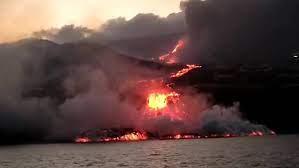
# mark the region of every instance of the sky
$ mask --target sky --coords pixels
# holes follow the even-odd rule
[[[106,0],[33,0],[0,0],[0,42],[6,42],[13,41],[30,36],[32,32],[40,30],[63,26],[69,24],[74,24],[78,26],[86,26],[90,28],[98,28],[101,24],[110,19],[122,16],[129,19],[140,13],[153,13],[162,16],[166,16],[174,12],[179,12],[180,10],[179,4],[181,0]]]

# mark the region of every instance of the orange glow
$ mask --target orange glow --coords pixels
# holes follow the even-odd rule
[[[203,66],[193,65],[185,65],[188,67],[184,68],[176,73],[171,75],[171,78],[178,78],[182,76],[183,76],[188,73],[192,70],[197,69],[202,67]]]
[[[151,109],[156,110],[162,109],[166,107],[167,105],[167,95],[165,94],[153,93],[149,95],[148,101],[148,105]]]
[[[172,98],[176,97],[180,95],[177,93],[173,92],[171,93],[166,94],[160,93],[151,93],[148,97],[148,107],[152,110],[161,110],[167,107],[168,103],[169,103],[169,99],[174,99]]]
[[[146,134],[141,133],[137,132],[132,132],[134,133],[129,133],[125,135],[119,137],[115,137],[113,138],[109,137],[97,140],[99,141],[97,142],[116,142],[131,141],[140,141],[147,140],[148,138]]]
[[[200,136],[192,135],[184,135],[178,134],[173,136],[168,136],[167,139],[172,140],[189,139],[200,139],[201,137]]]
[[[136,132],[132,132],[119,137],[110,137],[102,138],[95,140],[93,140],[87,137],[82,137],[75,139],[75,142],[78,143],[84,143],[101,142],[116,142],[133,141],[141,141],[149,139],[145,133]]]
[[[173,48],[172,54],[176,53],[179,49],[183,49],[185,45],[185,42],[183,40],[179,40],[177,44],[174,49]]]
[[[184,49],[185,45],[185,42],[183,40],[179,40],[175,47],[174,48],[171,52],[165,55],[159,57],[159,59],[160,61],[165,63],[168,64],[173,64],[178,63],[178,55],[179,57],[178,52],[183,49]]]
[[[231,138],[245,136],[259,137],[267,135],[276,135],[275,132],[271,132],[267,134],[264,133],[260,131],[252,131],[252,132],[246,135],[237,135],[226,133],[228,134],[220,134],[200,135],[194,134],[196,135],[188,134],[183,135],[181,134],[176,134],[165,137],[154,137],[158,139],[173,140],[178,140],[187,139],[185,140],[192,139],[200,139],[205,138],[203,139],[210,138]],[[96,139],[91,139],[87,137],[82,137],[75,139],[75,142],[78,143],[88,143],[99,142],[97,143],[106,142],[120,142],[139,141],[144,141],[149,139],[149,138],[146,133],[144,133],[136,131],[137,132],[128,133],[122,136],[116,137],[109,137]],[[152,139],[154,138],[153,136]]]
[[[260,131],[253,131],[247,136],[264,136],[264,133]]]
[[[262,132],[258,131],[257,132],[258,136],[263,136],[264,134]]]
[[[174,139],[182,139],[182,137],[179,133],[178,135],[176,135],[175,134]]]
[[[87,143],[91,142],[91,139],[90,139],[86,137],[81,137],[79,138],[78,138],[74,141],[77,143]]]
[[[135,141],[146,140],[148,139],[146,135],[138,132],[134,132],[134,133],[127,134],[123,136],[120,137],[120,141]]]

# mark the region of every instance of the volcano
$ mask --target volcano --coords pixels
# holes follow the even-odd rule
[[[173,78],[180,78],[197,69],[202,68],[200,65],[187,65],[176,72],[171,73],[167,76],[163,78],[159,78],[148,80],[137,81],[135,85],[141,87],[133,91],[138,97],[138,99],[146,99],[146,101],[140,101],[145,103],[141,103],[141,107],[137,109],[140,113],[137,120],[143,122],[136,125],[136,127],[130,131],[120,128],[113,131],[110,129],[102,131],[98,130],[94,132],[84,132],[74,140],[78,143],[103,142],[134,141],[153,139],[193,139],[208,138],[227,137],[248,136],[252,136],[275,135],[275,132],[265,127],[256,127],[248,123],[244,126],[245,130],[238,130],[230,131],[225,128],[216,128],[215,130],[207,129],[200,129],[194,125],[198,125],[201,121],[198,120],[204,112],[192,112],[194,109],[198,111],[200,106],[190,100],[189,93],[186,92],[179,89],[175,89],[175,83],[171,83]],[[164,64],[169,65],[178,64],[179,53],[184,49],[185,43],[183,40],[179,40],[177,44],[172,51],[165,55],[159,57],[159,61]],[[168,121],[161,125],[156,123],[166,118]],[[240,118],[236,118],[236,122],[242,122]],[[211,108],[207,105],[203,105],[207,108]],[[168,130],[166,127],[172,127]],[[148,128],[147,124],[151,125]],[[190,108],[190,106],[196,106],[194,107]],[[222,122],[226,122],[224,119]]]
[[[280,114],[272,111],[289,108],[297,103],[290,103],[290,99],[281,100],[276,98],[285,95],[292,94],[296,95],[296,88],[297,80],[291,76],[298,73],[291,65],[287,68],[275,68],[270,66],[250,67],[244,65],[226,68],[208,65],[185,65],[178,62],[170,64],[159,60],[159,55],[155,61],[142,60],[120,54],[107,47],[97,44],[80,42],[59,45],[45,40],[26,40],[11,44],[1,45],[1,55],[19,55],[25,58],[36,58],[24,66],[26,77],[19,89],[21,93],[20,97],[26,100],[50,100],[51,114],[65,122],[69,122],[70,117],[75,123],[63,127],[76,130],[70,135],[75,139],[90,142],[97,142],[99,138],[92,133],[84,134],[91,128],[98,130],[115,128],[117,133],[112,136],[101,136],[118,141],[128,139],[139,139],[135,137],[147,137],[147,139],[177,139],[182,138],[251,136],[270,135],[274,133],[265,126],[251,123],[243,119],[245,117],[254,122],[264,124],[280,132],[287,130],[296,130],[296,125],[292,125],[293,121],[281,125],[281,118],[290,121],[295,120],[290,110],[286,111],[291,115],[276,116]],[[89,106],[95,106],[89,103],[92,99],[96,104],[101,104],[102,99],[111,96],[110,92],[113,92],[114,99],[117,103],[109,106],[120,106],[117,113],[108,109],[98,112],[102,107],[96,107],[98,116],[89,117]],[[66,115],[64,106],[86,94],[86,93],[101,93],[87,101],[81,100],[70,105],[80,104],[71,110],[71,116]],[[44,140],[50,130],[39,127],[41,130],[27,129],[31,138]],[[96,89],[100,86],[89,86],[95,83],[98,77],[108,83],[100,92]],[[68,132],[53,138],[55,142],[60,139],[68,141],[70,136]],[[77,116],[73,113],[77,107],[84,114]],[[239,108],[242,112],[242,118],[235,114]],[[97,73],[87,78],[91,74],[101,69],[100,77]],[[253,108],[252,102],[259,105],[260,109]],[[171,55],[176,45],[165,54]],[[240,100],[240,106],[232,104]],[[2,133],[9,138],[10,132]],[[34,70],[41,64],[42,69]],[[126,128],[130,128],[130,131],[121,131]],[[271,106],[273,100],[277,106]],[[182,56],[178,53],[178,60]],[[107,114],[101,114],[107,110]],[[107,103],[107,104],[112,100],[108,99]]]

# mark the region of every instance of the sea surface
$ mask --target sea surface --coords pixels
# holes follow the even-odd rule
[[[77,168],[81,167],[96,168],[130,167],[149,168],[170,168],[177,167],[182,168],[186,167],[203,168],[232,168],[236,167],[241,168],[257,167],[262,168],[299,168],[299,135],[290,135],[286,136],[249,137],[237,138],[206,139],[194,140],[167,140],[161,141],[157,140],[149,141],[121,143],[93,144],[56,144],[5,146],[0,146],[0,168]]]

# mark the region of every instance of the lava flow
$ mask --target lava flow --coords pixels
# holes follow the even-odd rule
[[[167,107],[168,104],[171,100],[172,102],[180,95],[177,93],[173,92],[171,93],[166,93],[168,94],[162,93],[151,93],[148,98],[148,107],[152,110],[161,110]]]
[[[75,142],[78,143],[85,143],[102,142],[118,142],[135,141],[143,141],[148,139],[148,136],[144,133],[133,131],[135,132],[128,133],[124,135],[115,137],[111,137],[107,136],[105,137],[95,138],[81,137],[76,138]]]
[[[138,132],[131,132],[133,133],[129,133],[119,137],[113,137],[115,138],[107,137],[108,138],[99,139],[98,142],[117,142],[132,141],[140,141],[147,140],[148,138],[146,134]]]
[[[164,55],[159,57],[159,60],[163,63],[170,64],[174,64],[178,63],[179,51],[183,50],[185,46],[185,41],[183,40],[179,40],[177,44],[173,50],[173,51],[168,54]],[[172,73],[170,77],[173,78],[178,78],[183,76],[193,70],[199,68],[203,67],[198,65],[192,64],[187,64],[185,68],[182,69],[175,73]]]
[[[173,73],[171,76],[171,78],[178,78],[183,76],[193,70],[199,68],[203,67],[202,66],[194,65],[190,65],[188,64],[186,68],[184,68],[176,73]]]
[[[92,141],[90,138],[86,137],[79,137],[75,139],[75,142],[78,143],[91,143]]]
[[[173,50],[171,50],[173,51],[165,55],[159,57],[159,60],[162,62],[169,64],[174,64],[178,62],[178,55],[179,57],[178,52],[183,49],[184,49],[185,45],[185,41],[183,40],[179,40],[177,44]]]

